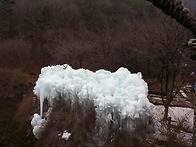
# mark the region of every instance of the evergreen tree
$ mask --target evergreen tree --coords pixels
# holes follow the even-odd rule
[[[40,15],[37,21],[37,23],[39,27],[41,30],[45,30],[47,26],[51,25],[49,24],[51,20],[51,16],[49,7],[46,6],[45,5],[40,13]]]

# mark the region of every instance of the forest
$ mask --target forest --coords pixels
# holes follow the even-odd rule
[[[0,50],[1,50],[0,61],[2,67],[19,68],[29,70],[37,66],[61,64],[66,63],[76,68],[82,67],[94,70],[104,68],[113,71],[122,66],[127,68],[133,72],[141,71],[146,78],[158,77],[160,62],[160,58],[174,51],[174,55],[179,56],[175,49],[184,50],[182,45],[185,44],[192,34],[169,17],[163,14],[148,2],[141,0],[120,1],[116,0],[107,1],[97,0],[87,0],[83,1],[77,0],[61,0],[57,1],[53,0],[40,1],[36,0],[32,1],[19,0],[13,1],[9,0],[1,1],[0,14],[0,35],[1,39]],[[188,62],[190,54],[185,51],[186,58],[184,62]],[[161,53],[163,49],[165,53]]]
[[[195,72],[195,61],[190,60],[191,50],[185,46],[188,40],[194,37],[192,33],[181,25],[148,2],[144,0],[0,0],[0,99],[2,107],[0,113],[8,119],[0,118],[0,146],[6,144],[14,144],[19,141],[22,144],[31,144],[34,140],[30,132],[29,119],[36,107],[30,105],[34,100],[32,91],[41,69],[44,66],[49,66],[61,64],[68,64],[75,69],[82,68],[94,71],[101,69],[105,69],[111,71],[115,71],[120,67],[124,67],[133,73],[137,72],[141,72],[142,76],[149,85],[149,91],[153,93],[163,93],[167,96],[168,88],[160,90],[162,84],[168,84],[168,81],[173,81],[177,79],[177,83],[171,83],[179,86],[187,80],[190,81],[189,77],[190,73]],[[6,134],[6,129],[1,126],[9,121],[8,128],[14,130],[12,135],[21,134],[14,140],[10,141],[10,133]],[[183,2],[195,14],[194,4],[187,1]],[[3,111],[10,106],[14,110],[9,110]],[[3,100],[15,100],[7,103]],[[13,125],[17,123],[20,127]],[[174,86],[169,90],[174,90]]]

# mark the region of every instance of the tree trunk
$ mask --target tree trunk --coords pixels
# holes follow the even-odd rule
[[[167,104],[163,106],[165,107],[165,113],[163,119],[164,121],[168,120],[168,115],[169,105]]]

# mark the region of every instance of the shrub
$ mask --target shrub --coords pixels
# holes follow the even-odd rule
[[[27,146],[33,146],[34,138],[33,134],[31,133],[30,118],[32,115],[34,106],[35,106],[33,102],[33,92],[28,92],[27,94],[23,95],[23,97],[22,101],[18,102],[19,101],[14,101],[0,100],[0,146],[22,146],[20,147]],[[36,104],[36,108],[38,107]]]
[[[158,125],[156,133],[154,136],[155,137],[154,144],[156,146],[164,146],[173,147],[177,146],[180,147],[191,146],[192,142],[192,136],[193,124],[190,123],[188,119],[192,118],[191,117],[191,115],[193,115],[191,111],[189,111],[186,115],[180,118],[176,117],[176,118],[171,119],[171,117],[168,118],[168,121],[158,121],[157,123]]]
[[[21,37],[22,38],[16,39],[6,40],[0,44],[0,53],[1,51],[0,58],[0,62],[4,64],[6,67],[6,65],[12,67],[16,67],[16,66],[20,67],[25,65],[26,64],[30,62],[31,52],[32,44],[26,41]]]
[[[17,127],[16,123],[13,118],[14,117],[14,113],[17,109],[17,103],[14,101],[12,101],[0,100],[0,146],[21,146],[23,145],[21,141],[21,145],[19,142],[20,138],[16,132]]]
[[[55,101],[53,106],[48,116],[48,112],[44,114],[49,117],[47,117],[47,122],[44,126],[44,130],[41,130],[37,144],[37,146],[97,146],[122,146],[126,145],[131,147],[144,146],[150,146],[150,144],[147,140],[152,132],[151,128],[147,124],[149,120],[145,119],[144,121],[140,120],[134,120],[137,124],[132,127],[137,128],[133,131],[127,130],[125,125],[120,129],[119,124],[117,124],[111,120],[106,120],[102,114],[97,114],[96,109],[92,101],[88,100],[84,100],[79,102],[77,96],[74,100],[61,98],[57,101]],[[62,133],[66,131],[72,134],[68,140],[62,138]],[[120,122],[122,123],[126,123],[125,121]]]
[[[18,105],[17,111],[15,111],[15,115],[14,118],[17,124],[17,129],[14,131],[17,133],[18,137],[22,139],[26,146],[33,146],[33,145],[35,141],[34,139],[35,139],[32,133],[32,131],[30,123],[30,119],[35,110],[36,110],[35,107],[37,108],[38,107],[38,103],[36,103],[34,96],[32,91],[24,95],[22,101],[19,102]]]
[[[20,70],[16,70],[0,69],[0,98],[9,99],[21,99],[24,92],[28,88],[27,75],[21,71]]]

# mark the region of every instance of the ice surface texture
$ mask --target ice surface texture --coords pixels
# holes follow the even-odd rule
[[[48,99],[51,106],[54,99],[60,97],[60,96],[66,99],[70,95],[74,98],[76,94],[79,99],[93,99],[94,103],[100,110],[108,109],[116,109],[121,115],[123,117],[129,116],[130,117],[138,117],[140,113],[145,112],[151,106],[147,98],[148,88],[146,82],[142,78],[140,73],[135,74],[131,74],[126,68],[119,68],[116,72],[112,73],[109,71],[103,70],[99,70],[95,72],[83,69],[79,69],[75,70],[68,65],[58,65],[56,66],[51,66],[42,68],[41,73],[34,89],[34,93],[40,98],[40,109],[41,107],[40,113],[42,116],[43,103],[44,99]]]
[[[133,74],[125,68],[121,67],[116,72],[112,72],[105,70],[99,70],[95,72],[85,69],[78,69],[76,70],[69,66],[68,64],[62,65],[50,66],[42,68],[41,72],[34,88],[34,92],[40,99],[40,114],[42,117],[43,109],[43,105],[44,99],[47,99],[51,107],[55,99],[62,98],[70,98],[74,101],[75,98],[78,98],[81,102],[89,99],[93,101],[97,112],[102,113],[109,119],[113,119],[113,114],[117,112],[120,117],[120,119],[129,118],[133,119],[138,118],[144,115],[149,115],[152,104],[147,100],[148,87],[146,83],[142,78],[141,73]]]

